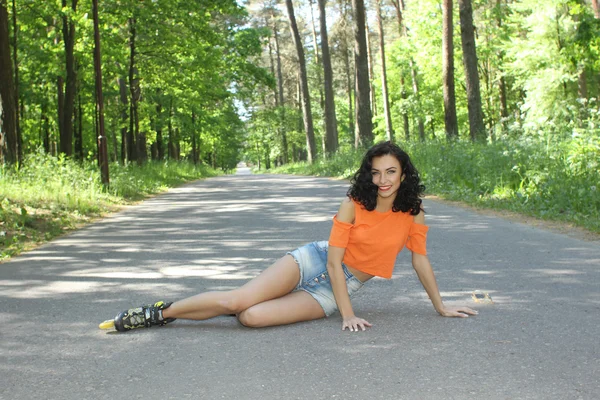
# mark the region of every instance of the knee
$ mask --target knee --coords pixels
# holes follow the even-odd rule
[[[223,314],[238,314],[245,310],[248,306],[247,305],[240,296],[235,293],[233,293],[225,299],[221,300],[219,303],[222,308]]]
[[[246,327],[257,328],[265,326],[264,321],[259,312],[253,307],[245,310],[239,313],[237,317],[240,323]]]

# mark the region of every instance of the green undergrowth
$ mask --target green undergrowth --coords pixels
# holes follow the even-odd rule
[[[219,172],[203,165],[196,165],[186,162],[148,162],[141,166],[130,164],[125,166],[114,163],[109,166],[110,184],[107,188],[101,182],[99,170],[95,162],[78,162],[68,159],[55,157],[41,153],[26,156],[20,169],[5,167],[0,169],[0,261],[55,237],[116,209],[120,206],[140,200],[191,180],[218,175]]]
[[[550,140],[528,139],[499,141],[489,144],[475,144],[468,142],[432,142],[424,143],[412,142],[399,144],[408,152],[419,171],[427,188],[426,193],[450,200],[461,201],[471,205],[499,210],[508,210],[543,219],[568,222],[600,234],[600,139],[596,137],[575,137],[566,141],[554,142]],[[321,160],[311,165],[300,163],[284,166],[271,170],[271,172],[349,178],[359,165],[362,154],[355,152],[327,160]]]

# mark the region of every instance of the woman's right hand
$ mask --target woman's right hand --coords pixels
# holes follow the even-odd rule
[[[348,330],[352,332],[352,331],[356,332],[359,331],[359,327],[364,331],[365,331],[367,327],[371,327],[372,325],[367,321],[361,318],[354,316],[350,317],[348,317],[343,319],[342,330],[344,330],[348,327]]]

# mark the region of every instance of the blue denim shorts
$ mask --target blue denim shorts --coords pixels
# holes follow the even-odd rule
[[[299,266],[300,274],[300,279],[295,291],[303,290],[311,295],[320,305],[323,309],[326,316],[332,315],[338,308],[334,296],[326,266],[327,262],[328,241],[319,241],[310,243],[295,250],[287,253],[291,255]],[[342,263],[342,267],[346,278],[346,283],[350,297],[360,289],[364,283],[359,280]]]

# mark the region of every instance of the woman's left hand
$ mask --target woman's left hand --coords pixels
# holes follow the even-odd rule
[[[470,315],[477,315],[479,312],[468,307],[450,307],[444,306],[442,310],[438,311],[441,316],[448,317],[455,317],[466,318]]]

